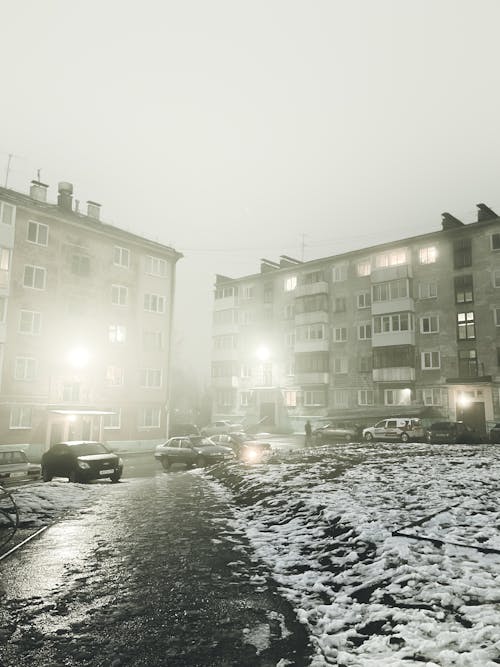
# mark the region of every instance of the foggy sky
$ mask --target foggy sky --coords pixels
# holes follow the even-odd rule
[[[205,370],[208,360],[212,286],[215,272],[236,277],[257,271],[261,256],[276,260],[280,254],[309,259],[439,229],[441,213],[446,210],[466,222],[476,219],[476,203],[483,202],[500,213],[500,103],[498,39],[500,4],[497,0],[165,0],[5,1],[1,5],[2,34],[0,45],[2,93],[0,135],[0,183],[4,184],[7,155],[13,153],[8,186],[25,192],[40,168],[40,179],[50,185],[49,199],[55,202],[58,181],[72,181],[76,199],[101,202],[103,220],[174,247],[186,255],[178,264],[177,333],[183,355]]]

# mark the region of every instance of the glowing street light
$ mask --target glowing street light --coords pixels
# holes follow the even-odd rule
[[[260,362],[267,362],[270,358],[271,354],[270,349],[265,345],[261,345],[257,348],[256,353],[256,355]]]
[[[90,353],[86,348],[82,347],[76,347],[71,350],[68,354],[68,362],[72,367],[80,369],[85,367],[88,363],[90,359]]]

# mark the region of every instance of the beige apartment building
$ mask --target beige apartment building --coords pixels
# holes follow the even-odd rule
[[[492,421],[500,421],[500,218],[484,204],[478,204],[478,220],[467,225],[445,212],[441,230],[307,262],[281,255],[279,262],[261,260],[260,273],[233,279],[220,275],[216,278],[213,325],[212,385],[213,389],[213,417],[264,423],[279,430],[292,428],[308,417],[327,417],[369,423],[386,416],[415,415],[461,419],[484,432]]]
[[[164,439],[167,429],[171,338],[176,262],[182,255],[170,248],[100,221],[100,204],[88,200],[85,212],[79,211],[79,203],[73,200],[73,186],[69,183],[59,183],[57,203],[47,202],[48,185],[32,180],[29,195],[0,187],[0,444],[30,444],[44,449],[52,442],[73,438],[102,439],[112,442]]]

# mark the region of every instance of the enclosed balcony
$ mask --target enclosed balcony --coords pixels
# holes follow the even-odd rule
[[[394,382],[415,381],[415,368],[402,366],[404,367],[381,368],[373,369],[372,373],[373,381],[376,382]]]

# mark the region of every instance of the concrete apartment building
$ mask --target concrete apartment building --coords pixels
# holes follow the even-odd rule
[[[50,443],[71,438],[100,439],[117,442],[164,439],[167,428],[171,336],[176,264],[181,255],[173,249],[100,221],[100,205],[89,200],[85,213],[79,211],[79,203],[73,201],[73,186],[69,183],[59,183],[57,204],[47,202],[48,185],[32,180],[29,195],[0,187],[0,444],[29,444],[45,449]]]
[[[216,278],[213,325],[212,385],[214,418],[246,419],[248,424],[262,420],[270,427],[289,428],[309,417],[329,417],[369,424],[382,417],[409,415],[462,419],[484,432],[490,422],[500,419],[500,219],[491,209],[480,203],[477,221],[467,225],[445,212],[441,230],[303,263],[285,255],[277,262],[262,259],[260,273],[233,279],[220,275]]]

